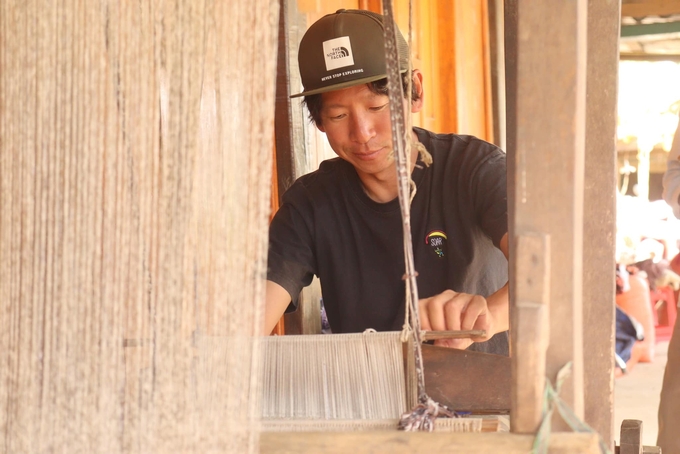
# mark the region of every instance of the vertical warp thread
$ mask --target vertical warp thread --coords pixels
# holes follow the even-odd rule
[[[0,452],[159,452],[178,449],[187,452],[256,452],[257,351],[251,342],[261,323],[272,146],[275,47],[278,1],[266,0],[228,2],[112,2],[9,0],[0,3],[0,272]],[[200,107],[206,82],[212,82],[215,108],[207,115],[212,147],[202,141]],[[225,40],[225,29],[238,30],[237,40]],[[213,342],[197,343],[197,334],[209,334]],[[234,62],[242,63],[237,72],[230,71]],[[214,62],[207,65],[210,44]],[[218,317],[202,317],[201,309]]]

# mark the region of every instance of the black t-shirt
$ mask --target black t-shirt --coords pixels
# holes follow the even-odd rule
[[[375,202],[365,194],[358,176],[352,165],[337,157],[323,162],[318,170],[299,178],[283,196],[283,203],[271,223],[267,278],[283,286],[296,302],[298,293],[317,275],[320,280],[324,304],[332,331],[336,333],[360,332],[370,327],[379,331],[401,330],[404,320],[405,285],[402,277],[405,273],[401,214],[398,199],[385,203]],[[505,153],[493,145],[471,136],[433,133],[414,127],[419,140],[432,155],[433,163],[427,168],[419,160],[412,175],[417,191],[411,207],[411,228],[419,298],[431,297],[447,289],[485,296],[492,294],[507,282],[507,261],[497,246],[507,230],[506,169]],[[473,349],[507,355],[507,333],[500,333],[488,342],[473,344]]]

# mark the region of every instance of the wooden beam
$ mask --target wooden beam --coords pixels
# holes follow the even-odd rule
[[[616,184],[618,175],[616,161],[617,86],[620,15],[620,6],[618,2],[603,2],[599,0],[588,0],[588,10],[587,91],[584,194],[583,279],[583,331],[589,333],[588,354],[584,356],[584,420],[599,433],[612,449],[614,444],[614,419],[613,415],[614,371],[613,357],[615,332],[614,322],[615,292],[615,256],[614,243],[616,216]]]
[[[648,53],[626,52],[620,54],[620,60],[639,61],[667,61],[680,62],[680,54],[676,53],[670,54],[652,53]]]
[[[514,350],[522,353],[515,356],[512,369],[512,402],[511,425],[515,433],[536,433],[543,418],[543,395],[545,387],[546,355],[549,339],[550,246],[550,239],[549,235],[529,234],[519,234],[516,241],[517,251],[515,289],[516,302],[513,308],[513,332]]]
[[[643,422],[640,420],[623,420],[621,427],[621,431],[620,454],[643,454],[642,434]]]
[[[306,453],[345,454],[349,452],[353,454],[376,454],[380,453],[401,454],[426,454],[456,452],[471,454],[493,453],[514,454],[524,454],[531,452],[534,437],[530,435],[521,435],[506,433],[467,433],[382,431],[372,432],[276,432],[262,433],[260,437],[260,454],[302,454]],[[596,434],[575,433],[551,433],[549,443],[549,454],[570,454],[574,453],[589,454],[599,453],[598,439]]]
[[[494,143],[502,149],[506,150],[506,116],[505,71],[504,30],[503,12],[504,10],[503,4],[503,0],[489,0],[488,18],[489,28],[489,59],[491,90],[491,115],[493,115],[493,133]]]
[[[621,17],[632,17],[639,18],[649,16],[663,16],[676,14],[680,14],[680,0],[623,0],[621,7]]]
[[[559,370],[569,362],[573,362],[573,374],[563,385],[561,396],[580,418],[583,414],[582,270],[584,153],[585,135],[586,23],[587,4],[585,0],[570,2],[557,2],[546,0],[517,1],[509,0],[506,4],[506,69],[508,101],[508,195],[509,203],[511,311],[516,311],[518,302],[517,283],[520,278],[517,265],[524,259],[518,255],[518,237],[528,234],[549,235],[552,246],[550,260],[550,338],[546,366],[547,377],[553,382]],[[518,327],[513,321],[511,328],[513,361],[530,353],[516,339]],[[556,418],[552,426],[562,431],[567,426],[560,418]],[[524,411],[521,406],[535,403],[517,401],[511,412]],[[560,21],[546,21],[545,17],[559,17]]]
[[[275,114],[276,166],[278,181],[278,193],[280,198],[296,178],[305,172],[304,163],[300,162],[305,153],[296,154],[296,150],[304,150],[304,118],[303,109],[298,98],[290,99],[291,94],[299,92],[301,84],[297,61],[297,53],[299,42],[306,28],[305,17],[298,12],[295,0],[280,0],[279,31],[277,65]]]
[[[359,0],[358,5],[358,9],[367,10],[382,14],[382,0]]]
[[[293,183],[295,179],[311,170],[311,158],[305,151],[305,115],[300,98],[290,98],[291,95],[299,92],[301,84],[297,60],[297,53],[300,40],[307,27],[305,16],[298,11],[298,6],[302,3],[311,8],[313,2],[301,2],[294,0],[280,0],[279,30],[275,116],[275,129],[277,188],[280,200],[284,193]],[[321,332],[319,298],[320,300],[320,288],[317,279],[313,285],[304,289],[299,299],[298,310],[284,315],[285,334],[315,334]]]

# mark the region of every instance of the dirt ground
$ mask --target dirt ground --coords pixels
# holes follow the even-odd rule
[[[615,428],[615,440],[618,445],[620,438],[620,429],[623,419],[637,419],[643,421],[643,444],[655,447],[658,429],[657,414],[660,394],[667,354],[668,342],[664,341],[656,344],[654,360],[650,363],[639,363],[626,375],[615,380],[614,408]]]

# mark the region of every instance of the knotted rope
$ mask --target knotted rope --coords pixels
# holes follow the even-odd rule
[[[404,326],[404,333],[412,332],[417,384],[418,403],[414,409],[401,417],[399,424],[400,430],[414,430],[433,431],[434,421],[438,416],[451,417],[456,416],[455,412],[433,401],[426,393],[425,389],[422,352],[421,347],[422,337],[418,303],[418,295],[411,234],[410,217],[410,207],[412,182],[410,176],[410,158],[411,128],[405,128],[403,105],[404,94],[399,72],[399,59],[397,47],[397,33],[391,0],[383,0],[386,67],[393,146],[395,151],[398,183],[398,192],[403,224],[403,242],[405,259],[406,319]],[[412,6],[409,1],[409,42],[410,37]],[[431,158],[425,149],[425,162],[431,162]],[[411,83],[409,79],[409,101],[411,96]],[[418,148],[421,155],[424,148]]]

